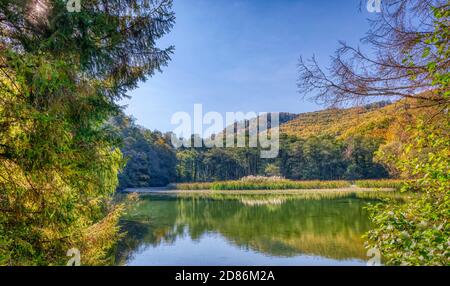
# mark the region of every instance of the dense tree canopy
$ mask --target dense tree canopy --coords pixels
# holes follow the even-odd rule
[[[126,91],[135,87],[139,80],[143,80],[168,63],[172,47],[161,50],[156,47],[156,41],[169,31],[173,25],[174,19],[170,0],[141,1],[137,0],[115,1],[83,0],[80,12],[68,12],[64,0],[26,0],[16,1],[0,0],[0,240],[0,265],[32,265],[65,264],[67,250],[74,247],[80,250],[83,264],[102,264],[106,253],[114,242],[118,232],[116,224],[122,207],[111,205],[111,196],[117,185],[117,174],[124,161],[112,133],[103,123],[118,112],[115,100],[125,96]]]
[[[176,177],[176,163],[177,165],[176,151],[171,144],[170,139],[170,134],[162,134],[157,131],[153,132],[137,125],[134,120],[123,115],[111,119],[111,126],[118,131],[122,142],[121,150],[127,162],[125,168],[119,173],[119,189],[145,187],[156,187],[165,186],[170,183],[175,181]]]
[[[280,140],[280,155],[274,159],[262,159],[258,148],[185,148],[180,149],[177,153],[178,163],[177,171],[179,180],[183,182],[225,180],[234,180],[251,175],[280,175],[290,179],[305,180],[319,179],[323,180],[387,178],[389,174],[385,168],[374,160],[375,153],[381,143],[362,136],[351,137],[344,140],[331,135],[311,136],[305,139],[283,134]]]

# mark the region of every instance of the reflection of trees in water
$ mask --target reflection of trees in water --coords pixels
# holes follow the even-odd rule
[[[177,206],[176,199],[168,197],[160,198],[161,197],[142,197],[137,206],[124,217],[121,222],[121,229],[127,233],[119,243],[115,255],[117,264],[121,265],[126,263],[132,256],[134,252],[147,245],[157,246],[161,243],[172,243],[185,232],[183,226],[176,224],[177,212]]]
[[[286,199],[280,198],[274,197],[276,198],[260,199],[252,199],[244,198],[240,199],[240,202],[245,205],[248,206],[277,206],[281,205],[286,202]]]
[[[364,203],[361,199],[350,198],[311,200],[298,200],[290,199],[283,202],[278,198],[265,198],[265,204],[256,203],[252,205],[247,204],[252,199],[246,198],[230,200],[215,200],[196,198],[189,198],[164,200],[160,199],[145,199],[126,219],[123,224],[128,233],[119,246],[119,261],[125,261],[129,259],[132,252],[145,245],[157,246],[161,243],[172,243],[179,237],[188,234],[193,240],[198,239],[207,232],[218,232],[229,241],[240,247],[252,249],[270,255],[287,257],[304,254],[315,255],[337,259],[366,258],[361,236],[369,227],[369,222],[366,214],[362,208]],[[254,202],[261,201],[258,197]],[[274,205],[269,202],[278,202]]]

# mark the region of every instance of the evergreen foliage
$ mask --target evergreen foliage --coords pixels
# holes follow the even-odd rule
[[[145,80],[169,61],[172,48],[160,50],[154,43],[172,28],[174,21],[170,0],[152,1],[127,0],[123,1],[84,1],[80,12],[67,12],[66,1],[55,0],[23,1],[0,0],[0,241],[0,265],[64,265],[67,260],[66,254],[69,249],[77,248],[81,251],[81,264],[107,264],[107,254],[119,235],[117,221],[123,209],[123,205],[114,205],[111,199],[118,183],[117,174],[123,163],[122,156],[112,132],[103,123],[118,112],[116,100],[121,98],[141,80]]]

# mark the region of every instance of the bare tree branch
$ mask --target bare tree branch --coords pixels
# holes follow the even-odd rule
[[[450,68],[450,59],[441,57],[434,45],[430,45],[427,40],[435,32],[436,20],[432,8],[449,9],[449,2],[445,0],[384,0],[382,12],[374,19],[370,20],[370,29],[361,42],[369,47],[365,53],[358,47],[349,46],[344,42],[340,42],[335,54],[332,58],[330,66],[326,72],[319,66],[314,56],[306,62],[300,57],[298,68],[299,73],[298,88],[303,97],[314,99],[318,103],[334,106],[352,103],[361,104],[379,97],[404,98],[418,99],[425,105],[431,104],[450,105],[450,99],[437,95],[432,91],[436,89],[434,81],[429,72],[430,61],[436,64],[435,71],[442,74],[448,73]],[[443,19],[443,23],[448,28],[449,19]],[[448,50],[450,38],[445,44]],[[424,57],[425,52],[428,56]]]

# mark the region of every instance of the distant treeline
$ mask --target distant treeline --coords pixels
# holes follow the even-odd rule
[[[280,152],[278,157],[274,159],[261,159],[259,148],[180,148],[177,152],[177,181],[184,182],[196,182],[234,180],[251,175],[282,176],[289,179],[302,180],[317,180],[360,179],[386,178],[390,175],[381,164],[374,162],[374,153],[378,149],[380,142],[360,136],[350,138],[343,140],[327,135],[310,137],[306,139],[299,138],[292,136],[283,135],[280,139]]]
[[[311,136],[307,138],[301,138],[291,135],[281,134],[279,156],[274,159],[261,159],[259,148],[183,148],[176,149],[172,146],[170,133],[163,134],[157,131],[150,131],[135,124],[133,120],[125,116],[120,116],[111,120],[112,125],[118,132],[122,141],[122,151],[128,161],[124,169],[119,175],[120,184],[119,189],[134,187],[149,187],[164,186],[172,182],[204,182],[230,180],[236,180],[249,175],[282,176],[289,179],[302,180],[323,180],[388,178],[389,174],[385,168],[374,160],[374,155],[382,142],[376,139],[362,136],[354,136],[344,139],[329,135]]]

